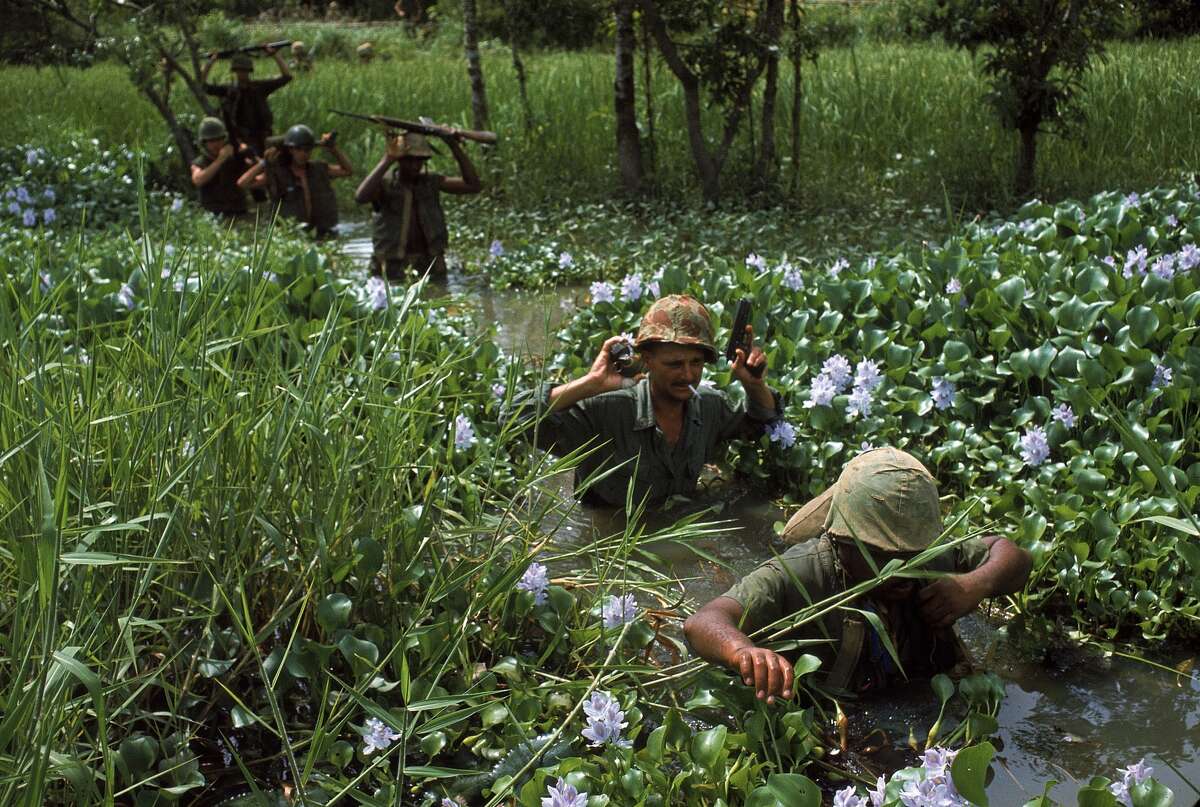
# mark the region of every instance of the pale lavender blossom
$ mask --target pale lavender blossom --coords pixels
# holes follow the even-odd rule
[[[38,159],[38,151],[35,149],[27,149],[26,155],[27,165],[31,166],[35,164]]]
[[[1124,769],[1118,769],[1118,773],[1122,774],[1123,780],[1127,785],[1140,784],[1144,784],[1153,774],[1153,768],[1146,764],[1144,757],[1142,760]]]
[[[793,291],[798,291],[804,288],[804,280],[800,268],[789,263],[785,262],[780,268],[783,270],[782,285]]]
[[[1041,427],[1031,426],[1020,439],[1019,443],[1021,459],[1029,466],[1034,467],[1039,466],[1049,458],[1050,451],[1045,432]]]
[[[1127,253],[1122,274],[1126,278],[1130,278],[1133,276],[1135,269],[1138,274],[1144,274],[1146,271],[1147,257],[1147,250],[1145,246],[1139,246]]]
[[[30,208],[24,211],[23,216],[23,224],[27,227],[33,227],[37,221],[36,209]]]
[[[1129,785],[1124,782],[1113,782],[1109,784],[1109,791],[1122,807],[1133,807],[1132,797],[1129,791]]]
[[[549,584],[546,567],[542,564],[535,562],[530,564],[516,584],[518,590],[531,592],[534,596],[534,605],[543,605],[547,600],[547,591]]]
[[[497,382],[491,386],[491,390],[494,397],[498,399],[502,400],[506,397],[507,388],[505,384]]]
[[[49,273],[40,271],[39,276],[40,285],[43,292],[48,291],[52,286],[52,279]]]
[[[447,797],[443,797],[439,803],[439,807],[462,807],[459,803]]]
[[[393,730],[385,723],[377,718],[370,718],[364,723],[365,732],[363,736],[363,755],[369,755],[376,751],[386,750],[395,740],[399,739],[401,735]]]
[[[1111,268],[1115,268],[1116,259],[1114,255],[1108,255],[1101,259],[1102,263],[1103,263]]]
[[[1177,255],[1177,265],[1180,272],[1186,272],[1200,265],[1200,249],[1194,244],[1187,244],[1181,249]]]
[[[1177,217],[1173,214],[1168,214],[1165,219],[1166,224],[1170,227],[1178,227],[1178,221]]]
[[[945,291],[948,294],[958,294],[962,289],[961,282],[956,278],[951,278],[949,282],[946,284]]]
[[[829,377],[822,373],[813,378],[809,400],[804,402],[804,408],[812,408],[816,406],[830,406],[837,393],[837,389]]]
[[[657,299],[660,295],[660,278],[656,277],[646,282],[646,295]]]
[[[860,446],[860,450],[859,453],[864,453],[875,449],[875,446],[871,442],[867,441],[863,441]]]
[[[621,732],[628,724],[616,699],[607,692],[594,690],[588,701],[584,702],[583,707],[588,723],[581,733],[584,738],[589,740],[592,747],[608,744],[618,747],[626,748],[632,745],[631,741],[621,738]]]
[[[874,256],[870,256],[866,259],[865,266],[869,274],[875,267],[877,263],[877,258]]]
[[[849,264],[845,258],[840,258],[832,264],[829,269],[829,274],[834,277],[839,276],[841,272],[850,267]]]
[[[634,621],[637,617],[637,602],[635,596],[630,594],[620,596],[612,595],[602,604],[601,615],[602,623],[604,628],[615,628]]]
[[[454,443],[456,448],[460,450],[465,450],[470,448],[476,444],[477,438],[472,423],[465,415],[460,414],[455,417],[455,430]]]
[[[839,354],[834,354],[823,363],[821,373],[829,378],[837,393],[844,391],[851,384],[852,374],[851,365],[847,359]]]
[[[489,254],[491,258],[500,258],[506,253],[502,242],[498,239],[494,239],[489,246]]]
[[[871,800],[872,807],[883,807],[886,797],[886,782],[884,776],[880,775],[877,779],[876,788],[868,792]]]
[[[1053,420],[1062,424],[1068,429],[1074,428],[1076,421],[1076,416],[1072,408],[1069,404],[1063,403],[1053,409],[1051,413]]]
[[[373,276],[366,281],[366,293],[368,306],[373,310],[378,311],[382,310],[388,306],[388,294],[387,283],[381,277]]]
[[[1126,196],[1124,202],[1129,206],[1136,206],[1140,204],[1140,198],[1139,194],[1135,192],[1132,192]]]
[[[620,283],[620,290],[621,298],[626,301],[633,302],[638,300],[642,297],[644,290],[644,286],[642,278],[639,275],[631,274],[624,277]]]
[[[866,388],[856,386],[849,395],[846,409],[847,415],[851,417],[860,416],[866,417],[870,414],[873,401],[870,390]]]
[[[556,785],[548,786],[548,796],[541,798],[541,807],[586,807],[588,796],[587,792],[580,792],[572,785],[566,783],[563,779],[559,778]]]
[[[53,188],[48,187],[43,190],[43,196],[48,202],[53,203],[56,201],[56,194]]]
[[[944,410],[953,406],[953,398],[956,390],[954,385],[950,380],[943,377],[934,377],[932,384],[931,395],[935,407],[939,410]]]
[[[594,304],[605,303],[612,303],[615,299],[615,287],[610,283],[602,281],[596,281],[590,285],[589,289]]]
[[[1165,388],[1171,385],[1173,378],[1173,370],[1165,365],[1160,364],[1155,366],[1154,375],[1151,384],[1151,391]]]
[[[17,201],[23,204],[32,204],[32,199],[27,189],[23,185],[17,189],[16,196]]]
[[[14,201],[9,203],[7,210],[14,216],[21,215],[22,211],[21,205],[18,202]]]
[[[779,443],[781,448],[787,449],[793,446],[795,442],[795,430],[793,426],[785,420],[779,419],[768,424],[766,428],[766,433],[770,441]]]
[[[1169,280],[1173,278],[1175,273],[1174,265],[1175,259],[1174,255],[1166,254],[1157,258],[1152,265],[1151,272],[1156,276],[1164,280]]]
[[[181,211],[183,207],[183,201],[182,197],[175,197],[171,205],[171,211],[177,213]]]
[[[133,310],[136,306],[133,290],[129,284],[123,284],[120,288],[117,294],[117,299],[118,303],[128,310]]]
[[[559,254],[558,261],[559,268],[564,269],[572,267],[575,262],[573,256],[568,251],[564,251]]]
[[[834,793],[833,807],[868,807],[868,803],[866,799],[857,795],[855,788],[852,786],[848,786]]]
[[[746,256],[745,263],[748,267],[752,267],[764,272],[767,267],[766,258],[755,253],[751,252]]]
[[[879,371],[877,362],[867,359],[862,359],[856,366],[853,382],[856,387],[861,387],[869,391],[873,390],[881,384],[883,379]]]
[[[957,752],[941,747],[934,747],[926,750],[923,755],[922,766],[925,771],[926,778],[933,779],[943,778],[948,774],[950,765],[952,764]]]

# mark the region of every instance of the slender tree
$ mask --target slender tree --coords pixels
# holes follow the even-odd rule
[[[523,125],[526,135],[531,135],[534,130],[534,117],[528,94],[527,77],[524,63],[521,58],[518,44],[519,34],[519,20],[517,4],[517,0],[504,0],[504,10],[507,36],[509,43],[513,68],[518,82],[519,95],[522,109]]]
[[[464,26],[464,40],[467,69],[471,90],[472,122],[473,127],[478,130],[490,129],[490,117],[478,40],[476,0],[462,0],[462,7]]]
[[[637,193],[641,188],[643,173],[639,131],[637,124],[635,72],[636,35],[634,25],[634,0],[614,0],[615,26],[615,68],[614,93],[617,157],[623,188],[630,193]]]
[[[755,177],[760,186],[765,188],[773,179],[778,167],[775,123],[780,62],[780,45],[784,23],[784,2],[767,3],[768,18],[764,20],[763,37],[766,50],[766,63],[761,116],[761,133],[760,148],[755,168]]]

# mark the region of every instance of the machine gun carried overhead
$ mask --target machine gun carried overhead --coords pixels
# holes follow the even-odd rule
[[[440,125],[426,119],[418,121],[411,121],[380,115],[366,115],[333,109],[331,111],[337,114],[368,121],[395,130],[401,130],[436,137],[458,137],[480,143],[490,145],[496,144],[498,140],[496,133],[489,131],[466,130]]]
[[[268,43],[245,46],[217,51],[211,54],[217,58],[228,58],[234,55],[241,54],[247,54],[270,49],[278,50],[289,47],[293,44],[293,40],[282,40]]]

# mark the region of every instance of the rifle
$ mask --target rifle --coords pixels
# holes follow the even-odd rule
[[[494,145],[498,139],[496,134],[490,131],[456,130],[427,121],[414,122],[380,115],[366,115],[331,109],[336,114],[364,120],[394,129],[400,129],[429,136],[446,137],[456,132],[459,137],[476,142],[490,145]]]
[[[753,312],[753,304],[749,298],[742,298],[738,303],[730,336],[725,352],[725,356],[732,364],[736,359],[736,350],[743,349],[748,359],[751,347],[750,340],[747,336]],[[757,366],[746,366],[754,377],[761,377],[765,369],[765,363]]]
[[[253,53],[259,51],[265,51],[268,47],[277,50],[292,46],[292,40],[282,40],[263,44],[251,45],[217,51],[215,53],[216,58],[227,58],[236,54],[249,53]]]

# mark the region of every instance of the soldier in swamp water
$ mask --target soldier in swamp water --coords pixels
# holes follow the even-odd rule
[[[220,119],[206,116],[201,122],[198,133],[201,149],[191,165],[191,181],[198,190],[200,203],[209,212],[228,217],[239,217],[247,212],[246,192],[238,185],[238,180],[249,167],[246,154],[238,152],[229,141],[226,127]]]
[[[274,120],[268,101],[268,96],[292,81],[292,74],[278,51],[264,44],[263,50],[274,59],[281,73],[277,78],[266,80],[251,80],[254,65],[252,57],[245,53],[238,53],[231,59],[231,70],[235,79],[232,84],[211,84],[206,80],[217,59],[216,53],[211,54],[201,71],[200,79],[206,92],[221,99],[221,111],[232,141],[250,146],[258,156],[266,151],[266,140],[272,133]]]
[[[291,69],[301,72],[308,72],[312,70],[314,66],[314,61],[311,53],[304,42],[300,41],[293,41],[290,47],[292,58]]]
[[[327,133],[318,142],[312,130],[302,123],[288,129],[279,146],[272,145],[265,156],[242,175],[238,181],[239,187],[250,189],[266,189],[281,216],[301,221],[319,238],[331,235],[339,220],[336,196],[331,183],[331,179],[349,176],[353,173],[353,166],[332,135]],[[326,149],[334,156],[336,163],[312,160],[312,152],[318,145]]]
[[[372,273],[393,280],[403,280],[411,270],[419,274],[431,269],[436,273],[445,274],[445,251],[448,245],[448,232],[440,199],[442,193],[477,194],[484,186],[455,129],[447,129],[443,137],[458,164],[460,176],[452,177],[428,171],[427,163],[434,154],[424,134],[407,132],[388,139],[385,153],[375,168],[366,176],[357,189],[355,199],[360,204],[371,204],[373,211],[373,240]]]
[[[624,377],[613,349],[620,349],[623,336],[606,340],[587,374],[573,381],[523,393],[514,399],[513,410],[539,447],[562,455],[586,447],[591,450],[575,471],[577,491],[583,481],[605,471],[611,471],[584,488],[583,501],[608,506],[623,506],[632,481],[634,502],[663,503],[669,496],[694,494],[703,465],[717,459],[721,448],[731,439],[757,439],[768,423],[782,416],[778,397],[765,381],[766,357],[758,346],[738,350],[730,371],[744,389],[747,407],[733,406],[723,393],[701,383],[704,365],[717,359],[712,321],[706,308],[691,296],[671,295],[653,302],[643,318],[634,344],[647,371],[638,381]]]
[[[797,612],[875,578],[878,570],[894,559],[907,560],[928,550],[942,533],[937,485],[925,467],[910,454],[891,448],[869,449],[848,462],[833,487],[798,511],[784,529],[784,539],[798,544],[766,563],[686,620],[684,630],[691,647],[704,659],[730,668],[766,702],[792,697],[796,650],[780,653],[755,643],[750,636]],[[845,605],[855,610],[836,608],[777,637],[801,645],[798,651],[819,657],[826,687],[851,697],[944,672],[965,672],[966,655],[951,626],[986,598],[1021,591],[1033,566],[1029,553],[1000,536],[967,539],[930,558],[920,569],[934,577],[891,577]]]

